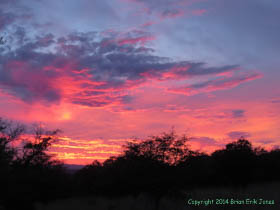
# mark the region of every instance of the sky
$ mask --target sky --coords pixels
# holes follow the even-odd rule
[[[190,137],[189,147],[208,153],[243,136],[254,144],[268,149],[277,148],[280,143],[280,86],[279,82],[280,28],[280,2],[273,0],[237,0],[233,1],[221,0],[105,0],[101,1],[81,0],[0,0],[0,34],[5,42],[0,45],[0,116],[26,124],[40,123],[49,129],[60,128],[63,132],[58,141],[52,145],[49,151],[67,164],[88,164],[96,159],[102,161],[121,152],[124,144],[134,138],[143,139],[169,131],[173,127],[178,134],[185,134]]]

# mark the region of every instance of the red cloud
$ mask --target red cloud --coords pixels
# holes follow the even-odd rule
[[[198,10],[193,10],[192,13],[194,15],[202,15],[208,11],[205,9],[200,9]]]
[[[122,148],[119,142],[111,142],[110,140],[106,141],[106,142],[100,139],[91,140],[85,139],[72,139],[68,137],[62,137],[57,143],[53,144],[49,152],[50,154],[54,154],[59,159],[69,164],[88,164],[95,160],[103,161],[111,156],[118,155],[122,152]],[[124,139],[123,142],[127,142]]]
[[[155,24],[158,22],[153,21],[150,21],[146,22],[139,27],[147,27]]]
[[[141,37],[131,38],[121,39],[117,40],[117,42],[120,46],[121,45],[127,44],[134,45],[138,43],[142,44],[140,45],[144,45],[148,42],[156,39],[156,37],[154,36],[143,36]]]
[[[72,33],[65,37],[61,37],[56,40],[53,35],[41,36],[22,45],[15,49],[13,53],[1,54],[0,59],[4,61],[0,68],[0,84],[2,89],[10,94],[19,98],[25,102],[29,103],[40,102],[57,104],[61,102],[65,102],[93,107],[101,107],[109,105],[123,105],[129,102],[131,99],[129,91],[143,85],[150,79],[156,81],[177,80],[186,79],[193,76],[210,75],[215,75],[231,71],[237,68],[236,64],[219,67],[205,67],[205,63],[197,63],[186,61],[175,62],[168,58],[156,56],[150,53],[154,50],[146,47],[139,46],[139,43],[143,45],[148,41],[155,39],[155,37],[144,31],[134,30],[129,32],[119,33],[112,31],[100,40],[94,32],[82,33]],[[254,78],[248,77],[237,80],[227,79],[211,81],[204,84],[183,87],[189,91],[185,94],[192,94],[196,91],[206,91],[231,87]],[[181,87],[170,90],[174,92],[183,92]],[[48,52],[49,46],[54,48],[55,52]]]

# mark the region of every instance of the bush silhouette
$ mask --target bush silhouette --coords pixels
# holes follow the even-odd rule
[[[152,136],[146,140],[127,143],[124,147],[123,154],[116,157],[111,157],[102,164],[98,162],[89,165],[80,171],[78,180],[84,180],[83,186],[91,193],[132,194],[136,194],[140,192],[147,192],[155,194],[164,194],[173,191],[179,191],[182,189],[188,189],[200,187],[223,186],[245,187],[251,183],[270,179],[279,180],[279,173],[275,170],[277,163],[280,159],[280,150],[275,150],[268,152],[262,148],[253,148],[252,144],[247,140],[242,138],[226,145],[224,149],[217,150],[210,155],[195,151],[190,150],[187,144],[188,140],[185,136],[181,137],[176,136],[173,130],[169,133],[165,133],[160,136]]]
[[[225,149],[215,151],[212,156],[215,162],[215,168],[217,172],[216,181],[221,182],[227,184],[231,184],[245,186],[252,178],[254,172],[255,166],[256,155],[254,151],[250,142],[244,139],[239,139],[238,141],[227,144]]]
[[[35,132],[34,139],[30,139],[23,141],[21,148],[16,148],[11,145],[18,140],[22,140],[21,137],[26,131],[24,126],[0,119],[0,153],[1,189],[3,196],[2,198],[5,202],[6,206],[12,209],[17,209],[19,205],[22,209],[26,204],[29,209],[31,203],[36,200],[42,200],[40,201],[48,200],[57,196],[61,195],[63,190],[62,186],[65,186],[68,178],[67,177],[62,163],[53,159],[51,155],[47,154],[47,150],[48,148],[56,138],[59,130],[51,131],[45,131],[40,127],[36,127]]]
[[[49,147],[58,139],[60,130],[46,131],[39,126],[34,130],[34,138],[26,139],[22,143],[20,147],[14,147],[13,143],[22,139],[26,131],[24,126],[0,119],[0,188],[3,195],[0,199],[0,206],[3,202],[7,208],[12,209],[26,208],[30,209],[35,201],[46,202],[55,199],[74,196],[91,195],[91,194],[111,196],[130,195],[136,195],[144,192],[154,196],[158,199],[165,194],[179,196],[182,190],[209,187],[225,186],[244,187],[251,183],[280,180],[280,149],[268,151],[260,147],[254,148],[248,140],[242,138],[228,144],[224,148],[214,151],[211,155],[191,150],[188,145],[189,139],[185,135],[179,136],[172,130],[157,136],[151,136],[144,140],[136,140],[123,145],[123,151],[120,155],[111,157],[102,163],[94,161],[72,175],[67,172],[63,164],[47,152]]]
[[[132,159],[136,157],[140,157],[158,162],[159,163],[171,165],[176,165],[190,156],[195,153],[189,149],[187,143],[189,140],[186,135],[180,136],[176,135],[174,130],[172,130],[168,133],[164,133],[159,136],[152,136],[148,139],[140,142],[131,142],[127,143],[124,147],[124,153],[122,156],[127,159]]]
[[[138,142],[136,141],[127,143],[124,147],[123,154],[116,157],[111,157],[102,164],[96,162],[86,167],[79,172],[79,180],[85,180],[89,180],[92,174],[93,179],[89,182],[93,184],[91,189],[87,184],[87,181],[84,184],[86,190],[95,189],[95,192],[114,193],[124,194],[129,193],[136,194],[140,192],[150,192],[154,193],[165,192],[181,184],[177,182],[176,165],[197,153],[190,150],[187,145],[188,138],[185,136],[180,137],[176,135],[174,131],[157,136],[153,136],[143,141]]]

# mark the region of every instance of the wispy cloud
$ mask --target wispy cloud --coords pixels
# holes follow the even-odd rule
[[[237,86],[242,83],[260,78],[262,77],[262,75],[258,73],[252,73],[254,74],[249,73],[251,74],[244,74],[236,76],[228,77],[217,78],[213,80],[205,81],[207,82],[198,83],[190,85],[173,88],[169,88],[168,91],[176,93],[184,94],[189,96],[201,93],[205,93],[214,91],[227,89],[236,87]]]

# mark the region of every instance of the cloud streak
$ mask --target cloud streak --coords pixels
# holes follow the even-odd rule
[[[169,88],[168,91],[175,93],[183,94],[189,96],[201,93],[205,93],[219,90],[223,90],[236,87],[242,83],[243,83],[257,79],[262,77],[262,75],[258,73],[252,73],[254,74],[249,73],[251,74],[244,74],[236,76],[228,77],[217,78],[213,80],[205,81],[207,82],[198,83],[191,85],[184,86],[173,88]]]
[[[53,144],[49,152],[49,153],[54,155],[61,160],[73,164],[77,164],[81,163],[86,164],[90,164],[93,160],[97,160],[102,161],[106,159],[111,156],[118,155],[121,153],[121,145],[119,145],[113,141],[109,141],[106,143],[100,139],[90,140],[82,139],[84,140],[78,139],[72,139],[68,137],[61,137],[57,143]]]
[[[156,1],[140,0],[121,0],[121,2],[132,3],[142,7],[145,12],[146,15],[151,15],[155,14],[163,20],[163,19],[180,17],[185,15],[188,13],[192,15],[201,15],[205,13],[207,9],[200,8],[198,9],[194,6],[200,1],[193,1],[183,2],[180,0],[162,0],[160,3]]]

